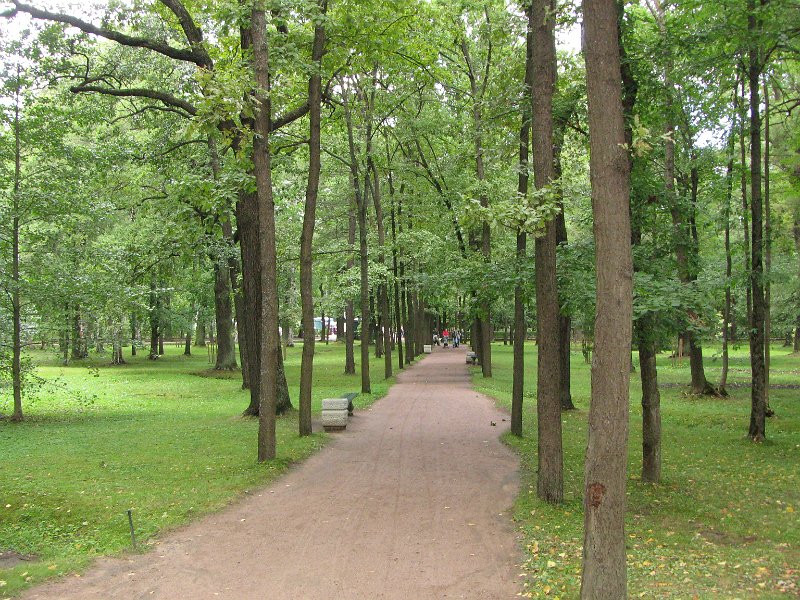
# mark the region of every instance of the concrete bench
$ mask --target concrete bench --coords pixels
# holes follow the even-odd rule
[[[466,355],[466,364],[478,365],[477,364],[478,357],[476,353],[472,352],[468,352]]]
[[[323,428],[326,432],[337,431],[341,431],[346,428],[348,419],[348,406],[351,401],[347,397],[342,398],[322,399],[322,408],[321,415]]]

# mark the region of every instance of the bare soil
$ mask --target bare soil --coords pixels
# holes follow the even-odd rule
[[[346,431],[336,434],[329,445],[273,484],[215,514],[162,537],[148,554],[101,560],[82,576],[71,576],[30,590],[25,598],[114,599],[370,599],[513,599],[520,590],[516,580],[520,552],[509,512],[518,489],[518,457],[497,439],[508,424],[489,398],[472,391],[463,349],[436,348],[433,354],[402,374],[385,398],[351,418]]]

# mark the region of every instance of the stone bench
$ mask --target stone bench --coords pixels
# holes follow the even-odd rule
[[[478,365],[477,364],[478,357],[476,353],[472,352],[468,352],[466,355],[466,364]]]
[[[337,431],[341,431],[346,428],[348,420],[348,408],[351,404],[351,399],[345,397],[341,398],[331,398],[322,400],[322,407],[321,416],[323,428],[326,432]]]

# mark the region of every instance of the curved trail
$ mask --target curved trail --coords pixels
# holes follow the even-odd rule
[[[269,486],[221,511],[162,537],[148,554],[99,561],[81,577],[70,577],[30,590],[25,598],[114,599],[304,599],[345,600],[466,598],[471,600],[514,598],[519,590],[515,579],[519,552],[509,512],[518,488],[518,458],[497,439],[507,424],[491,400],[472,390],[463,350],[436,348],[434,353],[401,374],[385,398],[351,418],[346,431],[339,434],[324,449]]]

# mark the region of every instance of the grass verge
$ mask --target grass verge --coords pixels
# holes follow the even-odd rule
[[[299,439],[296,411],[278,419],[278,458],[264,465],[256,462],[257,420],[239,417],[249,402],[249,392],[242,390],[240,377],[209,377],[206,353],[190,357],[182,356],[182,348],[168,347],[166,356],[157,361],[147,361],[146,356],[126,357],[128,364],[114,368],[106,357],[95,357],[63,367],[56,356],[41,351],[33,354],[38,373],[47,383],[25,402],[26,421],[20,423],[0,422],[0,598],[10,596],[49,577],[74,572],[86,567],[94,558],[129,550],[131,545],[126,510],[132,508],[137,537],[144,547],[153,536],[222,507],[257,486],[263,486],[325,444],[325,433]],[[344,347],[337,344],[316,344],[312,410],[319,411],[322,399],[360,390],[360,375],[343,375]],[[364,407],[385,394],[392,380],[378,380],[383,360],[372,359],[373,394],[356,397],[356,407]],[[298,394],[301,345],[288,351],[286,374],[295,408]],[[7,396],[0,403],[0,413],[11,411]]]
[[[746,439],[750,408],[749,387],[733,387],[729,398],[694,397],[683,387],[661,388],[663,481],[658,486],[641,482],[641,431],[640,380],[632,373],[626,529],[629,597],[653,598],[785,598],[800,595],[800,403],[797,389],[773,389],[769,400],[777,415],[767,421],[767,442],[755,445]],[[521,491],[516,503],[515,517],[525,538],[525,559],[520,571],[525,585],[524,597],[573,598],[579,596],[583,531],[582,487],[591,373],[579,351],[572,354],[572,391],[577,410],[562,414],[565,500],[561,506],[550,506],[536,497],[536,352],[533,344],[526,346],[526,393],[524,407],[524,438],[508,435],[505,440],[520,452],[523,468]],[[496,345],[493,349],[493,379],[485,380],[475,370],[475,387],[510,408],[512,373],[512,347]],[[788,386],[800,384],[800,359],[775,345],[772,356],[772,383]],[[689,383],[689,360],[677,366],[664,354],[658,364],[661,383]],[[747,383],[750,358],[744,349],[733,352],[729,382]],[[712,382],[718,380],[721,363],[706,349],[706,375]]]

